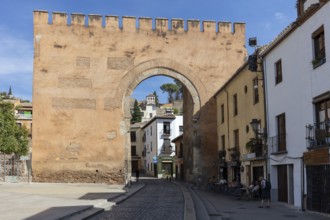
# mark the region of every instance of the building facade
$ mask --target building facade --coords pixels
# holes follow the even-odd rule
[[[272,187],[272,199],[310,210],[330,213],[329,181],[330,175],[328,170],[330,166],[329,159],[329,145],[326,137],[329,133],[328,124],[330,109],[330,89],[329,85],[330,79],[330,66],[327,60],[330,53],[330,21],[328,17],[330,10],[330,1],[307,1],[299,0],[297,4],[298,14],[297,20],[287,27],[261,54],[263,60],[266,88],[268,136],[268,144],[270,152],[270,168]]]
[[[156,104],[155,95],[151,94],[149,94],[146,98],[146,102],[144,108],[140,110],[143,114],[142,118],[142,122],[145,122],[151,120],[155,115],[156,117],[157,108]]]
[[[173,143],[175,144],[175,153],[176,157],[175,166],[176,176],[175,174],[176,179],[180,180],[184,180],[184,169],[183,148],[184,147],[183,142],[183,134],[180,134],[180,135],[173,139],[172,142]]]
[[[216,167],[219,179],[224,179],[229,183],[234,179],[247,187],[252,181],[256,181],[259,177],[267,175],[267,167],[266,163],[267,153],[264,139],[261,135],[264,131],[265,126],[263,85],[263,77],[261,72],[250,72],[248,62],[242,65],[215,95],[217,110],[217,128],[218,152],[218,157],[216,163]],[[254,120],[259,123],[257,133],[255,133],[250,124]]]
[[[167,114],[169,115],[157,116],[155,117],[143,126],[144,134],[145,132],[144,144],[146,152],[145,163],[145,169],[147,174],[159,178],[163,178],[176,177],[175,164],[176,159],[175,154],[175,145],[171,141],[180,134],[180,129],[182,129],[183,123],[183,116],[176,116],[172,114]]]
[[[143,138],[144,132],[142,128],[145,124],[147,122],[138,122],[140,123],[135,123],[131,125],[130,135],[131,145],[131,167],[132,173],[136,172],[138,169],[141,173],[145,173],[144,166],[145,168],[144,163],[145,153],[144,149]]]

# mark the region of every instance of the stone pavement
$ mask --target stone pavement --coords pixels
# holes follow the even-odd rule
[[[203,202],[206,209],[209,215],[208,218],[204,218],[202,219],[223,220],[247,220],[251,219],[256,220],[281,220],[285,219],[314,220],[329,220],[330,216],[323,214],[314,212],[306,211],[301,211],[295,207],[284,203],[278,202],[272,202],[270,208],[258,208],[261,202],[257,199],[251,200],[239,199],[232,196],[210,191],[200,190],[195,189],[194,192],[196,192]]]
[[[0,220],[17,220],[26,219],[30,220],[53,219],[82,219],[84,214],[90,215],[105,210],[110,210],[112,206],[123,201],[144,187],[144,183],[134,183],[128,189],[121,185],[91,184],[76,184],[54,183],[0,183]]]

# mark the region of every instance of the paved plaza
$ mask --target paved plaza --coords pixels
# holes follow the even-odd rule
[[[95,214],[96,219],[99,213],[106,212],[112,209],[113,207],[120,208],[123,202],[134,206],[133,201],[139,202],[142,194],[147,193],[148,181],[152,180],[157,181],[160,189],[166,187],[172,188],[171,184],[176,184],[183,193],[185,206],[183,210],[185,220],[189,219],[193,219],[192,214],[196,213],[196,219],[229,220],[240,220],[244,219],[263,220],[295,219],[304,220],[325,220],[330,219],[330,217],[324,214],[308,212],[303,212],[292,206],[282,203],[272,201],[271,208],[257,208],[259,204],[259,200],[239,200],[232,196],[210,191],[196,189],[184,183],[175,181],[170,182],[151,178],[142,179],[138,182],[133,181],[131,187],[127,188],[122,185],[90,184],[41,183],[0,183],[0,220],[16,220],[25,219],[30,220],[53,219],[82,219]],[[145,212],[147,217],[143,219],[148,219],[148,212]],[[194,205],[190,206],[193,200]],[[161,216],[156,219],[162,219]]]

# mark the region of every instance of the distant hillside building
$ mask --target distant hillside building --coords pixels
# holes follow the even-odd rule
[[[142,105],[141,112],[143,113],[142,120],[140,121],[144,122],[148,121],[155,116],[156,116],[156,110],[157,108],[155,100],[156,99],[155,95],[151,94],[150,94],[146,97],[146,101],[144,105]]]

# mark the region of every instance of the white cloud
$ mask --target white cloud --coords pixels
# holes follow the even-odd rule
[[[33,66],[33,43],[25,39],[21,38],[15,34],[11,33],[6,27],[0,26],[0,30],[1,34],[0,39],[0,75],[7,74],[11,74],[30,73],[32,76]]]
[[[32,100],[32,86],[33,64],[33,42],[30,42],[30,40],[24,39],[22,34],[20,32],[18,33],[0,24],[0,80],[0,91],[8,91],[9,87],[12,87],[14,96],[20,98]]]
[[[285,22],[285,24],[288,20],[288,17],[284,14],[281,12],[275,12],[275,19],[280,22]]]
[[[266,30],[270,30],[272,26],[271,22],[267,21],[262,24]]]

